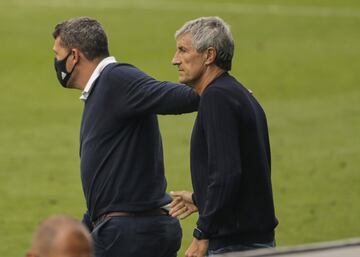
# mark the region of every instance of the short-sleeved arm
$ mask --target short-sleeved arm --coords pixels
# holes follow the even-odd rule
[[[108,74],[108,79],[111,89],[115,89],[109,93],[111,94],[119,92],[111,97],[118,98],[120,106],[119,110],[114,110],[126,116],[131,115],[156,114],[177,114],[193,112],[197,110],[199,99],[198,94],[191,88],[187,86],[175,83],[158,81],[133,66],[125,64],[120,64],[113,67],[111,71]]]
[[[199,228],[210,235],[216,232],[217,228],[217,220],[221,218],[223,208],[231,208],[232,203],[237,200],[234,197],[239,189],[239,183],[241,175],[240,145],[239,142],[239,122],[234,110],[235,106],[232,103],[230,98],[223,92],[215,88],[209,88],[205,92],[201,101],[201,105],[200,109],[202,122],[207,145],[209,174],[208,176],[207,193],[204,208],[199,217],[197,224]]]

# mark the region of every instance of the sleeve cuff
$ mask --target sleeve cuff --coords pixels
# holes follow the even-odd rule
[[[192,200],[194,205],[197,206],[197,203],[195,198],[195,194],[193,192],[192,194]]]

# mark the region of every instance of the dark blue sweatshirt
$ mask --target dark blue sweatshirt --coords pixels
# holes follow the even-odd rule
[[[267,123],[264,111],[251,93],[234,78],[227,73],[224,73],[210,84],[204,91],[201,97],[197,116],[193,130],[191,142],[191,170],[194,193],[194,197],[199,210],[199,218],[197,224],[199,228],[210,236],[209,249],[215,249],[235,244],[250,243],[261,243],[271,242],[274,238],[274,229],[278,223],[274,213],[274,208],[271,181],[271,169],[270,150]]]
[[[192,112],[197,110],[199,96],[189,87],[168,82],[160,82],[150,77],[132,65],[115,63],[107,66],[102,72],[93,86],[91,93],[85,103],[82,120],[80,135],[81,176],[83,189],[90,218],[94,221],[101,215],[109,212],[118,211],[134,212],[155,209],[168,203],[172,200],[166,193],[166,180],[164,174],[162,143],[156,114],[176,114]]]

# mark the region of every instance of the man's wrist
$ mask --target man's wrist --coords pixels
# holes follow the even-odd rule
[[[195,228],[193,232],[193,237],[199,240],[207,240],[209,239],[209,235],[201,230],[202,229],[196,228]]]

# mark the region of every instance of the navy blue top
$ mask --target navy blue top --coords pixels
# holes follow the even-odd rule
[[[102,214],[115,211],[125,211],[130,212],[143,211],[160,207],[170,202],[171,198],[166,193],[166,181],[164,174],[162,143],[156,114],[178,114],[196,111],[200,97],[192,89],[186,86],[167,82],[160,82],[150,77],[132,65],[115,63],[107,66],[96,81],[88,98],[85,103],[81,126],[80,139],[81,178],[88,211],[91,219],[95,220]]]
[[[191,140],[191,171],[195,200],[199,210],[199,218],[197,224],[199,229],[210,235],[210,241],[209,250],[234,244],[261,242],[271,242],[274,238],[274,229],[278,223],[274,213],[271,180],[271,167],[270,152],[267,123],[264,111],[251,93],[234,78],[227,73],[224,73],[210,84],[202,94]]]

